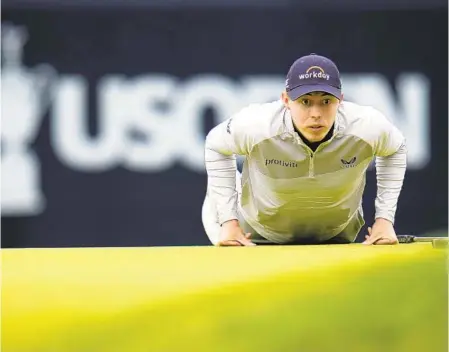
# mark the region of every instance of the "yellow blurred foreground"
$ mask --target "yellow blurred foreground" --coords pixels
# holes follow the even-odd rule
[[[447,251],[432,248],[431,244],[413,244],[393,246],[368,246],[353,244],[320,246],[261,246],[250,248],[180,247],[131,248],[22,249],[1,250],[2,260],[2,352],[137,351],[231,351],[263,351],[346,352],[413,351],[446,352],[448,340],[448,296]]]

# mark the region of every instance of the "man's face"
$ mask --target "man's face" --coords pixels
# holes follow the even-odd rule
[[[290,110],[294,125],[309,142],[319,142],[324,138],[331,128],[335,120],[340,101],[339,99],[327,93],[321,92],[314,92],[304,95],[293,101],[289,98],[285,90],[282,94],[282,99],[286,108]]]

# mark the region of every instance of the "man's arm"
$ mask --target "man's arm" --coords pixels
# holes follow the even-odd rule
[[[375,147],[376,163],[377,189],[377,194],[375,202],[376,213],[375,218],[382,218],[387,220],[394,224],[395,215],[398,201],[404,180],[407,163],[407,154],[405,138],[399,130],[381,114],[379,113],[375,117],[379,125],[379,138]]]
[[[376,157],[377,194],[375,202],[376,211],[375,215],[375,219],[382,218],[387,220],[394,224],[396,210],[399,197],[402,187],[405,175],[407,159],[407,150],[404,142],[396,152],[388,156],[380,156]]]
[[[365,243],[370,244],[393,244],[398,243],[395,231],[393,227],[399,196],[402,188],[405,175],[407,160],[407,154],[405,138],[399,130],[380,113],[377,111],[374,117],[376,122],[376,128],[379,132],[378,137],[374,145],[374,151],[376,158],[377,194],[375,201],[375,222],[372,228],[368,228],[368,235]]]
[[[238,219],[237,212],[237,203],[238,197],[236,189],[236,159],[235,154],[246,155],[250,152],[254,142],[254,126],[252,127],[256,111],[255,107],[250,106],[242,110],[227,120],[213,128],[206,137],[205,150],[205,165],[208,177],[208,195],[216,207],[220,225],[230,220]]]

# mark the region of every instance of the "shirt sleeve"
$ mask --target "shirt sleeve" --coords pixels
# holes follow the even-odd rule
[[[236,188],[236,172],[237,168],[235,155],[248,155],[253,147],[255,139],[255,135],[254,130],[257,117],[257,108],[251,106],[245,108],[228,119],[215,127],[207,134],[205,145],[205,165],[208,178],[208,182],[207,191],[212,203],[214,204],[217,210],[220,225],[229,220],[238,219],[237,207],[238,203],[238,196]]]
[[[388,156],[394,154],[405,143],[405,139],[403,135],[400,130],[381,113],[379,111],[372,109],[374,110],[372,118],[375,122],[376,138],[374,145],[374,150],[375,156],[380,157]]]
[[[377,112],[375,118],[378,125],[378,137],[374,147],[374,151],[376,159],[377,193],[375,204],[375,218],[383,218],[388,220],[394,224],[395,217],[399,196],[402,188],[406,170],[407,162],[407,151],[405,138],[399,130],[379,112]]]
[[[375,202],[375,207],[376,211],[375,218],[383,218],[388,220],[394,224],[396,210],[399,197],[402,187],[406,169],[406,147],[405,144],[400,147],[398,151],[391,155],[384,157],[376,157],[376,164],[377,186],[377,194]]]

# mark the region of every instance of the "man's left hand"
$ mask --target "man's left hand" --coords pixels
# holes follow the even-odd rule
[[[375,222],[372,227],[368,227],[368,235],[365,236],[365,240],[362,244],[373,245],[371,244],[380,245],[387,245],[398,244],[398,240],[395,231],[391,222],[387,220],[382,218],[378,218]]]

